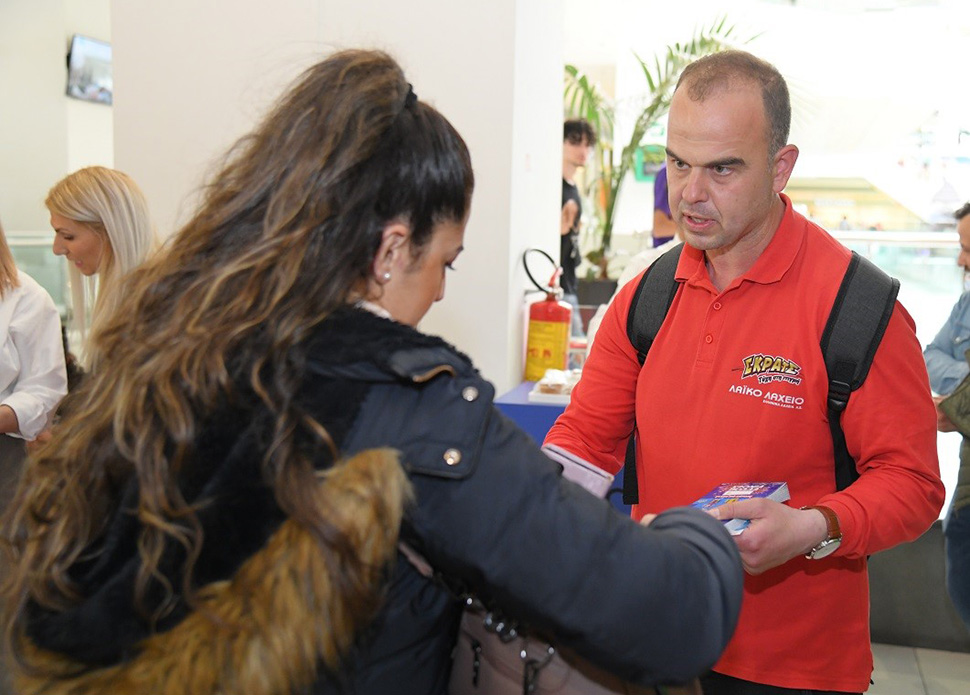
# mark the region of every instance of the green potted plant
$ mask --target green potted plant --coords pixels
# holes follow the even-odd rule
[[[614,143],[614,130],[617,106],[600,88],[574,65],[565,65],[564,101],[567,118],[585,118],[596,131],[598,140],[590,163],[587,169],[585,195],[592,222],[587,228],[595,240],[594,247],[585,257],[597,270],[592,274],[607,280],[607,264],[610,254],[615,213],[621,190],[647,133],[668,110],[674,88],[684,67],[697,58],[735,45],[735,27],[727,24],[726,17],[719,17],[709,27],[698,29],[690,42],[671,44],[650,63],[633,53],[641,67],[645,81],[645,93],[641,100],[630,137],[617,156]]]

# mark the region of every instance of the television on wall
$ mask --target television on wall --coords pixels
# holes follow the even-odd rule
[[[66,94],[71,97],[82,100],[109,105],[113,103],[112,49],[109,43],[78,34],[74,34],[67,57],[67,79]]]

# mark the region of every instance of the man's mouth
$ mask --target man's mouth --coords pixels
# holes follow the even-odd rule
[[[687,227],[692,230],[699,231],[705,230],[714,225],[714,220],[708,217],[690,214],[691,213],[683,213],[683,220]]]

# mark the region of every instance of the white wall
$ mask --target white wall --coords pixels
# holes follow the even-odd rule
[[[245,134],[287,83],[320,53],[317,37],[318,2],[311,0],[277,0],[272,3],[244,0],[233,4],[230,12],[224,2],[183,0],[160,3],[147,0],[113,1],[111,11],[115,92],[115,159],[117,167],[130,173],[146,192],[160,235],[169,236],[192,213],[195,195],[214,163],[238,137]]]
[[[67,115],[67,163],[65,174],[90,165],[114,166],[113,107],[71,98],[64,98]],[[110,23],[110,0],[62,0],[65,16],[65,42],[75,33],[111,43]]]
[[[303,66],[337,48],[360,46],[388,49],[402,63],[420,98],[436,106],[453,122],[469,144],[477,181],[465,251],[449,281],[447,299],[432,310],[421,328],[441,335],[469,354],[501,393],[521,381],[521,296],[526,285],[519,258],[524,247],[539,244],[551,252],[558,247],[559,172],[561,165],[562,0],[496,0],[488,4],[425,0],[394,4],[385,0],[359,0],[353,4],[334,0],[238,0],[229,12],[215,0],[174,0],[164,3],[130,0],[111,4],[115,70],[115,155],[117,167],[130,172],[146,190],[161,233],[170,233],[191,211],[194,193],[216,157],[249,126]]]
[[[109,107],[80,102],[66,96],[66,55],[71,34],[79,33],[106,39],[110,33],[108,0],[1,0],[0,5],[0,175],[0,218],[7,230],[48,230],[48,216],[43,201],[50,186],[75,168],[90,163],[111,163],[111,111]]]
[[[2,155],[0,170],[0,218],[7,230],[40,229],[47,225],[43,200],[49,186],[62,175],[66,165],[66,118],[64,89],[66,82],[64,24],[61,0],[5,0],[0,6],[0,151]]]

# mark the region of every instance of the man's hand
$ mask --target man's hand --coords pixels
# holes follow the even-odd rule
[[[934,404],[938,407],[936,408],[937,418],[937,430],[941,432],[951,432],[958,431],[956,427],[948,417],[939,407],[939,403],[943,401],[947,396],[934,396],[933,398]]]
[[[564,236],[572,230],[577,221],[577,217],[579,213],[579,208],[575,200],[569,199],[563,206],[561,212],[561,236]]]
[[[751,524],[741,534],[734,537],[741,555],[743,567],[749,574],[756,575],[783,564],[792,558],[807,553],[827,536],[826,519],[818,510],[799,510],[771,500],[751,499],[715,507],[708,512],[713,516],[722,520],[734,518],[751,519]]]

